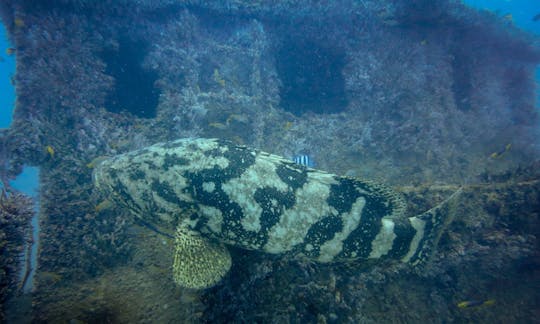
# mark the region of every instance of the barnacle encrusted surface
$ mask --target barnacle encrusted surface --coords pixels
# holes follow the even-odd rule
[[[230,269],[232,263],[230,254],[225,246],[208,240],[196,233],[180,227],[177,230],[175,238],[175,248],[173,268],[173,279],[179,285],[186,288],[201,289],[211,287],[220,281]]]

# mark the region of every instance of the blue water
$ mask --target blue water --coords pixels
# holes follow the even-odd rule
[[[27,272],[29,272],[27,280],[22,288],[23,292],[27,293],[32,291],[34,287],[34,278],[38,262],[39,236],[40,229],[39,222],[39,201],[38,197],[39,181],[39,168],[26,166],[21,174],[14,180],[10,182],[10,186],[15,189],[24,193],[34,199],[34,215],[31,220],[32,238],[31,245],[25,247],[22,257],[23,257],[23,267],[20,272],[19,277],[22,281]],[[26,263],[28,259],[30,263]]]
[[[0,58],[0,128],[6,128],[10,126],[12,119],[12,115],[15,98],[15,91],[13,86],[11,83],[11,77],[15,72],[15,60],[14,56],[9,56],[5,53],[7,48],[11,47],[7,39],[6,29],[0,24],[0,50],[1,48]]]
[[[27,293],[32,291],[34,287],[34,277],[37,267],[38,259],[39,237],[40,226],[39,225],[39,212],[38,193],[39,181],[38,183],[39,175],[39,169],[35,167],[25,167],[23,173],[16,178],[15,180],[10,182],[10,186],[30,196],[34,199],[34,215],[31,220],[32,236],[32,242],[29,250],[27,245],[24,250],[23,261],[24,266],[21,270],[20,275],[20,279],[23,279],[27,271],[29,272],[28,278],[23,287],[23,292]],[[29,264],[26,262],[29,258]]]
[[[1,51],[0,58],[0,116],[0,128],[7,128],[11,125],[15,99],[15,90],[11,82],[11,78],[15,72],[15,58],[6,54],[6,48],[12,47],[7,38],[7,34],[4,26],[0,23],[0,47]],[[16,180],[11,182],[10,185],[14,188],[32,197],[37,197],[38,181],[38,169],[34,167],[25,167],[23,172]]]
[[[35,167],[25,166],[21,175],[14,180],[10,182],[10,186],[19,191],[20,191],[33,198],[35,202],[34,209],[35,213],[31,221],[32,233],[32,241],[30,249],[25,248],[23,258],[23,262],[24,266],[21,270],[20,276],[22,280],[26,272],[29,271],[29,276],[23,288],[23,292],[30,292],[34,287],[33,281],[37,265],[37,261],[39,242],[39,205],[38,201],[39,177],[39,169]],[[11,47],[4,26],[0,23],[0,48],[2,51],[0,55],[0,128],[9,128],[11,124],[15,101],[15,90],[11,82],[11,79],[15,72],[16,65],[14,56],[7,55],[6,50]],[[29,259],[29,264],[25,261]],[[27,269],[28,265],[30,269]]]
[[[482,10],[486,10],[494,12],[502,16],[509,14],[511,14],[513,23],[520,28],[536,34],[540,36],[540,21],[533,21],[532,19],[535,15],[540,14],[540,0],[463,0],[464,3],[472,7]]]
[[[23,292],[27,293],[32,291],[34,287],[34,278],[38,262],[39,236],[40,229],[39,222],[39,202],[38,198],[39,180],[39,168],[35,167],[26,166],[21,174],[14,180],[10,182],[10,186],[15,189],[24,193],[34,199],[34,215],[31,220],[32,238],[31,245],[25,247],[22,257],[23,257],[23,267],[20,272],[19,277],[22,281],[27,272],[29,272],[27,280],[22,288]],[[30,263],[26,263],[28,259]]]
[[[481,10],[487,10],[495,13],[501,16],[504,16],[510,14],[512,18],[512,22],[518,27],[536,35],[540,36],[540,20],[536,21],[533,21],[533,17],[540,13],[540,0],[463,0],[464,3],[471,7]],[[540,65],[536,70],[536,76],[537,84],[540,84]],[[540,105],[540,87],[537,91],[537,106]]]

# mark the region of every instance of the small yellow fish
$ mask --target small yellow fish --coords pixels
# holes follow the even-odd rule
[[[131,143],[129,140],[117,140],[119,141],[114,141],[109,143],[109,147],[112,149],[120,150],[127,149]]]
[[[48,145],[47,144],[46,149],[45,147],[47,154],[51,157],[49,158],[54,158],[55,152],[54,148],[52,146]]]
[[[227,129],[227,125],[224,124],[219,122],[213,122],[208,124],[209,126],[217,129],[223,130]]]
[[[511,144],[507,144],[504,149],[501,150],[497,152],[490,154],[490,158],[495,159],[496,159],[501,157],[511,149]]]
[[[218,69],[214,69],[213,77],[214,81],[221,85],[223,88],[225,85],[225,81],[221,76]]]
[[[102,211],[107,210],[113,207],[113,203],[110,200],[106,199],[105,199],[97,205],[96,204],[95,211],[98,213]]]
[[[46,272],[40,272],[38,276],[39,278],[39,282],[40,284],[44,284],[45,286],[49,286],[53,285],[62,280],[62,275],[55,272],[48,272],[44,271]]]
[[[230,114],[225,123],[228,125],[232,122],[235,121],[242,123],[247,123],[248,121],[248,117],[244,114]]]
[[[470,300],[459,302],[457,305],[458,308],[469,308],[473,307],[490,306],[495,304],[495,300],[494,299],[490,299],[488,300],[483,301],[479,300]]]
[[[511,23],[513,22],[513,17],[511,13],[510,13],[503,15],[502,18],[507,21]]]
[[[95,158],[92,161],[87,164],[86,165],[87,168],[92,169],[96,167],[99,163],[108,158],[108,156],[99,156]]]
[[[23,19],[19,17],[18,17],[14,19],[14,25],[18,28],[24,27],[25,25],[25,23]]]
[[[11,47],[7,48],[5,51],[6,55],[10,56],[14,54],[16,51],[16,49]]]
[[[293,124],[294,123],[290,121],[286,121],[288,122],[285,122],[284,127],[283,127],[285,131],[287,131],[292,128]]]

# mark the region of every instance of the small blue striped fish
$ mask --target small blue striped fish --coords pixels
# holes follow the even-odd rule
[[[306,166],[307,167],[313,168],[315,165],[314,161],[313,161],[309,155],[295,155],[292,160],[297,164]]]

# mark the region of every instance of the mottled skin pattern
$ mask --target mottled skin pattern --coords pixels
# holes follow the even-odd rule
[[[414,263],[418,262],[436,239],[446,210],[438,208],[417,217],[402,218],[403,202],[399,197],[383,187],[369,182],[335,175],[301,166],[281,157],[216,139],[182,139],[176,141],[158,144],[103,161],[96,169],[94,175],[96,186],[109,195],[112,200],[129,209],[138,217],[166,233],[172,234],[177,226],[186,226],[205,237],[242,248],[277,254],[291,254],[323,262],[388,258]]]

